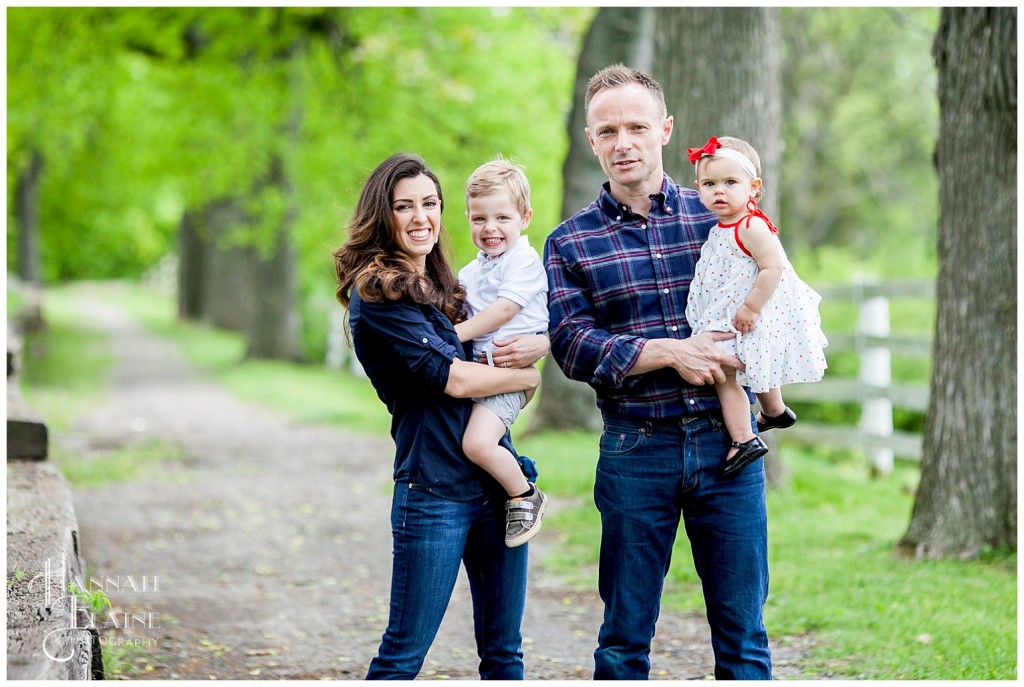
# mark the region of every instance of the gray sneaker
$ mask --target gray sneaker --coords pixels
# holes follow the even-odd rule
[[[548,499],[546,495],[538,488],[534,487],[533,495],[517,500],[508,500],[505,505],[506,513],[506,528],[505,543],[507,547],[512,548],[517,547],[527,542],[541,530],[542,518]]]

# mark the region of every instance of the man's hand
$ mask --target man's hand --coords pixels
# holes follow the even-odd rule
[[[546,335],[527,334],[492,342],[496,348],[492,351],[492,356],[495,366],[517,368],[526,367],[535,363],[550,352],[550,341]],[[485,355],[481,362],[487,363]]]
[[[739,370],[746,368],[736,356],[726,354],[715,343],[734,338],[736,334],[727,332],[705,332],[686,339],[653,339],[647,341],[637,362],[630,371],[630,375],[639,374],[661,368],[672,368],[688,383],[696,385],[713,384],[726,381],[726,374],[722,367],[729,367]]]

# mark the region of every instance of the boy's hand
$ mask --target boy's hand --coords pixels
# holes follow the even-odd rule
[[[757,315],[758,313],[744,303],[737,311],[733,324],[740,333],[748,334],[754,331]]]

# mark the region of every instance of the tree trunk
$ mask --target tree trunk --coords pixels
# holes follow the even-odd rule
[[[18,318],[21,330],[27,332],[41,330],[44,325],[42,313],[42,270],[40,246],[40,186],[44,165],[44,159],[38,151],[34,149],[29,152],[27,165],[16,182],[15,202],[16,206],[15,211],[18,223],[18,237],[17,272],[22,284],[22,303]]]
[[[200,210],[186,210],[183,215],[179,224],[178,241],[178,318],[186,320],[199,320],[201,311],[203,288],[203,260],[204,246],[199,232]]]
[[[248,220],[239,198],[227,198],[212,203],[203,210],[205,222],[202,228],[201,238],[204,244],[202,272],[200,283],[202,291],[200,313],[200,320],[213,326],[240,332],[247,332],[253,321],[257,300],[253,294],[256,250],[242,240],[233,235],[247,226]]]
[[[586,126],[584,104],[586,85],[592,75],[604,67],[617,62],[648,70],[652,57],[652,43],[649,38],[653,30],[654,9],[648,8],[604,7],[599,10],[588,31],[579,56],[569,126],[569,148],[563,167],[563,187],[562,218],[568,218],[593,201],[606,177],[584,134]],[[572,429],[599,430],[603,424],[597,408],[595,392],[589,385],[567,378],[555,362],[544,365],[539,403],[529,431]]]
[[[696,181],[693,166],[687,161],[686,148],[700,146],[711,136],[731,135],[748,141],[759,153],[766,190],[761,206],[784,230],[784,218],[778,218],[778,194],[772,192],[779,182],[783,141],[781,112],[782,106],[781,33],[778,8],[685,7],[656,9],[655,58],[652,74],[664,87],[668,113],[674,116],[674,136],[665,151],[665,171],[680,184],[691,185]]]
[[[257,185],[257,194],[266,191],[280,195],[283,208],[279,216],[272,219],[272,253],[268,256],[264,250],[258,252],[252,284],[255,307],[248,332],[247,358],[257,358],[302,361],[301,320],[298,308],[298,259],[291,237],[297,212],[295,194],[287,170],[284,157],[285,151],[298,149],[303,112],[303,79],[300,62],[308,47],[306,39],[300,36],[275,57],[283,69],[284,95],[290,100],[289,115],[280,128],[281,137],[286,142],[284,148],[273,153],[265,185]],[[279,7],[271,32],[276,33],[282,29],[283,13]],[[268,217],[254,218],[254,223],[265,223]]]
[[[298,299],[297,256],[290,239],[295,216],[294,195],[279,154],[272,160],[268,184],[280,191],[285,199],[286,209],[278,224],[274,228],[274,244],[270,255],[259,252],[255,261],[251,288],[255,304],[248,332],[247,358],[257,358],[301,361],[304,357],[302,353],[299,311],[296,306]],[[286,136],[292,136],[297,129],[298,116],[294,115],[286,130]]]
[[[1017,476],[1016,463],[1016,120],[1016,8],[943,8],[933,51],[939,71],[940,128],[936,156],[940,186],[938,305],[929,412],[926,419],[920,483],[909,528],[900,543],[901,551],[919,558],[974,557],[986,546],[1016,547]]]
[[[295,306],[297,299],[296,255],[287,230],[282,228],[277,234],[275,247],[272,255],[265,259],[258,259],[255,265],[255,277],[252,281],[252,290],[258,307],[254,308],[248,332],[248,343],[247,358],[277,359],[299,361],[303,359],[300,341],[300,323],[299,314]]]
[[[29,154],[27,165],[16,181],[16,214],[18,222],[18,276],[23,282],[40,284],[42,280],[40,245],[39,206],[39,189],[45,160],[38,151],[33,149]]]

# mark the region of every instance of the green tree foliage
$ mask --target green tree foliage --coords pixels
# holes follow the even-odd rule
[[[228,198],[243,202],[251,218],[223,235],[222,241],[269,248],[288,211],[296,212],[291,238],[299,256],[307,352],[316,358],[332,293],[329,251],[338,244],[362,180],[379,160],[400,149],[420,153],[436,168],[446,191],[446,218],[460,266],[474,254],[463,217],[463,182],[475,166],[499,153],[525,165],[533,186],[535,244],[560,220],[561,180],[575,63],[580,39],[596,11],[592,8],[338,7],[296,8],[18,8],[8,8],[8,202],[33,150],[45,159],[40,205],[44,275],[48,280],[139,276],[176,250],[176,229],[185,210]],[[787,246],[798,261],[813,256],[831,279],[841,279],[851,251],[879,274],[934,274],[937,184],[931,159],[937,127],[936,78],[929,47],[939,15],[936,8],[792,8],[783,8],[785,146],[781,179],[768,187],[779,194]],[[8,265],[17,254],[18,223],[8,216]],[[282,166],[291,197],[278,185],[266,183],[276,159]]]
[[[937,74],[930,50],[939,18],[938,8],[783,8],[785,150],[781,182],[775,188],[781,195],[781,216],[790,253],[810,247],[823,263],[823,274],[836,264],[831,258],[840,253],[842,264],[857,263],[882,275],[923,276],[934,274],[936,266],[937,179],[932,159],[938,127]],[[828,279],[842,279],[844,275],[831,271]]]
[[[220,199],[241,197],[251,218],[225,235],[224,241],[270,249],[276,228],[291,208],[297,212],[292,239],[299,251],[302,298],[310,341],[320,341],[331,284],[330,250],[337,245],[363,179],[380,160],[399,149],[420,153],[433,165],[445,187],[448,223],[459,265],[474,255],[464,218],[463,182],[474,167],[500,153],[525,166],[533,184],[537,242],[559,219],[559,170],[566,146],[564,120],[569,110],[575,53],[592,8],[234,8],[58,9],[12,8],[8,13],[8,198],[28,150],[39,145],[47,162],[41,203],[44,273],[48,279],[138,276],[174,249],[175,232],[183,212]],[[285,199],[281,186],[265,183],[275,159],[281,162],[293,199]],[[9,217],[9,248],[18,234]]]

